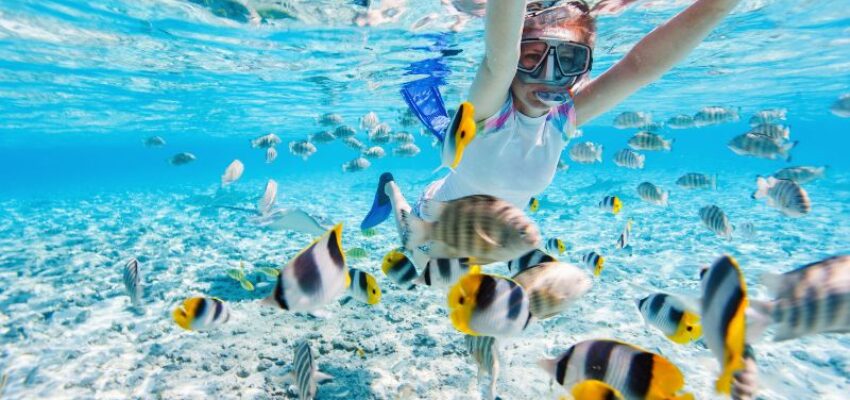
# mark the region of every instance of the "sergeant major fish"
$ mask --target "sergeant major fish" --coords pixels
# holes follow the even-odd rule
[[[700,219],[707,228],[718,235],[727,239],[731,239],[733,231],[733,228],[728,218],[721,208],[715,205],[702,207],[699,211]]]
[[[659,135],[649,132],[643,131],[638,133],[628,140],[628,144],[632,149],[636,150],[657,151],[661,150],[670,151],[672,147],[673,139],[666,140]]]
[[[602,162],[602,158],[603,146],[592,142],[580,142],[571,147],[569,151],[569,156],[573,161],[584,164],[589,164],[597,162]]]
[[[339,297],[350,285],[351,281],[348,273],[341,241],[342,233],[342,225],[338,224],[295,256],[287,265],[283,267],[278,277],[273,292],[261,303],[294,312],[308,312],[321,307]]]
[[[145,146],[150,147],[160,147],[165,145],[166,143],[164,139],[162,137],[158,136],[154,136],[147,138],[145,141]]]
[[[290,153],[296,156],[300,156],[305,161],[318,150],[315,145],[306,140],[302,140],[300,141],[293,141],[289,143],[289,147]]]
[[[333,135],[338,138],[344,139],[353,137],[356,133],[355,129],[347,125],[343,125],[338,127],[333,131]]]
[[[480,272],[480,266],[473,264],[469,258],[450,259],[444,258],[434,258],[428,260],[421,274],[415,281],[415,283],[424,285],[435,288],[443,288],[451,286],[463,276],[469,273],[476,273]]]
[[[701,189],[708,188],[716,190],[717,184],[717,175],[710,176],[700,173],[686,173],[677,179],[676,183],[677,185],[686,189]]]
[[[244,164],[240,160],[236,159],[230,164],[229,164],[221,178],[221,183],[223,187],[238,180],[242,175],[244,171]]]
[[[342,172],[355,172],[365,170],[371,166],[371,162],[365,158],[359,157],[342,164]]]
[[[468,335],[502,337],[519,335],[528,325],[532,316],[529,310],[529,299],[523,288],[513,280],[493,275],[483,274],[468,274],[461,278],[450,290],[448,294],[448,304],[451,322],[457,330]]]
[[[751,300],[751,306],[761,316],[748,328],[753,330],[750,338],[755,339],[769,326],[776,326],[776,332],[773,341],[783,341],[816,334],[832,332],[837,333],[850,333],[850,255],[841,255],[832,257],[805,265],[794,270],[780,274],[768,272],[762,275],[761,279],[772,299],[767,301]]]
[[[647,114],[640,112],[625,111],[616,116],[614,120],[614,127],[618,129],[638,128],[646,124],[651,121],[651,117]]]
[[[773,177],[777,179],[787,180],[795,182],[800,185],[809,183],[822,177],[825,173],[826,167],[797,166],[799,167],[790,167],[784,168],[772,174]]]
[[[688,129],[694,127],[694,121],[692,116],[683,114],[682,114],[669,118],[666,125],[673,129]]]
[[[669,193],[661,189],[649,182],[643,182],[637,186],[636,191],[641,199],[652,204],[663,206],[668,206],[668,201]]]
[[[613,159],[614,163],[618,166],[631,169],[643,169],[645,162],[645,155],[637,153],[629,149],[623,149],[616,153]]]
[[[171,158],[169,162],[173,165],[178,166],[187,164],[196,160],[196,158],[194,154],[186,152],[182,152],[177,154],[176,154]]]
[[[779,143],[789,140],[790,136],[790,130],[788,127],[775,124],[767,123],[765,124],[761,124],[753,127],[749,133],[768,137]]]
[[[735,154],[770,159],[783,159],[790,162],[791,156],[790,151],[796,146],[797,142],[783,143],[779,143],[773,139],[767,136],[749,133],[734,137],[727,145]]]
[[[333,126],[341,124],[343,121],[342,117],[338,114],[334,113],[325,113],[318,117],[319,124],[327,126]]]
[[[320,131],[310,135],[308,141],[312,143],[328,143],[333,142],[336,138],[332,131]]]
[[[265,149],[273,147],[281,143],[281,139],[273,133],[269,133],[269,134],[262,136],[256,138],[251,141],[251,146],[254,148],[263,148]]]
[[[757,181],[758,189],[752,195],[753,199],[767,198],[767,204],[772,207],[776,208],[785,215],[791,217],[799,217],[809,213],[811,210],[811,202],[807,193],[800,185],[792,181],[777,179],[773,177],[764,178],[758,176]]]
[[[750,118],[749,122],[750,126],[754,127],[763,124],[772,123],[778,120],[785,120],[787,115],[787,110],[783,108],[778,108],[776,109],[770,109],[762,110],[757,112]]]
[[[419,154],[421,150],[419,147],[412,143],[405,143],[393,149],[393,155],[401,157],[413,157]]]
[[[693,118],[695,127],[701,127],[732,122],[737,122],[740,118],[738,112],[735,110],[718,106],[711,106],[709,107],[705,107],[695,114]]]
[[[312,400],[315,398],[318,383],[334,379],[333,377],[318,370],[313,357],[312,351],[307,341],[301,341],[296,344],[292,371],[288,379],[294,383],[298,390],[299,400]]]
[[[682,393],[685,384],[683,375],[679,369],[666,358],[629,344],[612,340],[587,340],[576,344],[554,359],[542,359],[537,363],[546,373],[560,385],[569,390],[576,385],[589,380],[600,381],[614,389],[626,399],[667,400],[693,400],[693,395],[689,393]]]
[[[483,398],[489,400],[495,400],[496,385],[499,373],[499,358],[496,338],[489,336],[480,336],[464,335],[464,342],[466,350],[478,366],[478,382],[480,386],[483,375],[489,375],[490,381]]]
[[[562,313],[574,302],[588,291],[592,285],[591,279],[587,273],[579,267],[566,263],[554,261],[538,264],[517,273],[512,279],[524,289],[529,298],[529,311],[538,320],[546,319]]]
[[[361,151],[367,147],[361,142],[361,141],[354,137],[347,137],[343,139],[343,144],[350,148],[360,151]]]
[[[377,159],[382,158],[386,155],[385,151],[382,147],[378,146],[373,146],[363,151],[362,156],[368,159]]]
[[[135,258],[131,258],[123,268],[123,282],[129,296],[134,307],[140,306],[143,293],[142,278],[139,267],[139,261]]]
[[[266,155],[265,159],[266,163],[270,164],[271,163],[276,159],[278,154],[275,148],[268,148],[266,151]]]

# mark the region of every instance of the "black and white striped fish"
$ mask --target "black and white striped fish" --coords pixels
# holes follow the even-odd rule
[[[728,143],[728,148],[734,152],[735,154],[769,159],[783,159],[790,162],[791,156],[790,150],[797,145],[797,141],[784,143],[779,143],[770,137],[762,135],[750,133],[746,133],[735,137]]]
[[[699,211],[700,219],[707,228],[718,235],[727,239],[731,239],[733,231],[733,227],[725,213],[716,205],[704,206]]]
[[[134,307],[138,307],[141,303],[143,293],[142,278],[139,267],[139,263],[137,259],[133,258],[123,267],[123,282],[129,296]]]
[[[444,288],[452,285],[463,276],[469,273],[476,273],[480,272],[480,266],[472,264],[469,258],[450,259],[446,258],[437,258],[428,260],[422,272],[414,282],[417,284],[423,284],[430,287],[437,288]]]
[[[614,127],[618,129],[638,128],[645,125],[651,121],[651,115],[641,112],[626,111],[616,116],[614,120]]]
[[[792,181],[788,180],[777,179],[773,177],[764,178],[758,176],[757,181],[758,189],[753,193],[752,198],[756,199],[767,198],[767,204],[772,207],[776,208],[785,215],[791,217],[799,217],[809,213],[811,210],[811,202],[807,193],[800,185]]]
[[[334,130],[334,135],[338,138],[344,139],[353,137],[356,133],[355,129],[349,126],[345,125],[341,125]]]
[[[529,298],[523,287],[513,280],[503,277],[486,274],[467,274],[459,280],[450,290],[448,296],[448,305],[451,322],[458,331],[470,335],[479,335],[499,337],[514,336],[524,331],[532,318],[529,308]]]
[[[619,213],[623,206],[622,202],[619,197],[616,196],[606,195],[597,205],[598,208],[604,211],[610,212],[615,215]]]
[[[649,182],[642,182],[636,189],[638,194],[641,199],[652,204],[664,206],[668,204],[669,193]]]
[[[826,332],[845,333],[850,332],[850,256],[844,255],[829,258],[803,266],[795,270],[781,274],[769,273],[762,274],[762,281],[773,299],[769,301],[751,301],[752,308],[760,314],[762,318],[755,318],[752,328],[752,339],[757,338],[768,325],[776,326],[775,341],[782,341]]]
[[[566,245],[561,239],[557,238],[549,238],[546,243],[546,251],[552,254],[556,254],[558,255],[563,254],[566,250]]]
[[[484,399],[495,400],[496,385],[499,373],[499,358],[496,338],[489,336],[480,336],[464,335],[464,342],[466,350],[475,362],[478,367],[478,383],[481,384],[482,376],[487,375],[491,378],[483,397]]]
[[[694,399],[691,393],[682,393],[685,384],[683,375],[679,369],[666,358],[629,344],[612,340],[587,340],[576,344],[554,359],[542,359],[538,363],[557,383],[569,390],[578,384],[590,380],[601,381],[620,393],[624,399],[648,399],[687,400]]]
[[[541,320],[555,316],[563,312],[576,300],[584,295],[592,285],[592,281],[589,275],[579,267],[566,263],[554,261],[539,264],[516,274],[512,279],[522,286],[529,298],[529,310],[536,319]]]
[[[709,268],[702,272],[701,281],[702,293],[700,313],[702,317],[703,337],[706,344],[720,364],[721,368],[721,373],[716,383],[715,389],[719,394],[731,394],[734,374],[745,368],[744,354],[746,335],[746,319],[745,314],[748,304],[746,284],[738,264],[732,257],[727,255],[720,258]]]
[[[744,368],[734,374],[731,395],[732,400],[754,400],[758,391],[759,385],[758,372],[758,368],[753,347],[747,344],[744,351]]]
[[[781,143],[790,139],[790,128],[786,126],[769,123],[761,124],[753,127],[749,133],[768,137],[775,141]]]
[[[630,240],[632,225],[632,221],[633,220],[629,219],[626,224],[622,232],[618,238],[616,244],[616,249],[626,249],[630,247]]]
[[[414,264],[405,254],[398,250],[392,250],[385,255],[383,259],[381,268],[385,275],[398,285],[407,286],[417,278],[418,274]]]
[[[722,123],[737,122],[740,118],[738,112],[736,110],[719,106],[711,106],[703,108],[693,116],[694,127],[701,127],[720,124]]]
[[[297,388],[300,400],[311,400],[315,398],[317,390],[318,383],[333,379],[333,377],[318,370],[313,357],[311,349],[307,341],[302,341],[296,344],[293,362],[293,368],[290,377]]]
[[[669,119],[666,124],[669,127],[673,129],[688,129],[694,127],[694,120],[692,116],[684,114],[680,114]]]
[[[588,164],[602,161],[603,146],[599,144],[591,142],[581,142],[572,146],[569,150],[568,155],[572,161],[583,164]]]
[[[342,231],[342,224],[338,224],[295,256],[281,271],[273,292],[261,302],[284,310],[308,312],[321,307],[343,294],[351,282],[349,277],[345,260],[345,255],[341,245]]]
[[[266,163],[269,164],[271,163],[277,158],[278,154],[276,149],[272,147],[271,147],[266,150],[266,154],[265,159]]]
[[[381,290],[374,276],[365,271],[355,268],[349,268],[348,272],[351,283],[349,287],[350,293],[353,298],[361,302],[371,305],[379,303],[381,298]]]
[[[749,122],[750,126],[754,127],[762,124],[773,123],[779,120],[786,120],[787,110],[785,109],[777,108],[775,109],[767,109],[756,112],[750,119]]]
[[[182,304],[173,310],[172,316],[177,325],[186,330],[204,331],[216,328],[228,322],[230,317],[229,309],[222,300],[216,298],[198,297],[195,297],[184,300]]]
[[[582,263],[586,266],[593,269],[594,276],[600,276],[602,269],[604,268],[605,258],[601,255],[594,251],[590,251],[582,257]]]
[[[717,175],[710,176],[700,173],[686,173],[677,179],[676,183],[677,185],[686,189],[701,189],[705,188],[716,189],[717,185]]]
[[[641,131],[628,140],[628,145],[634,150],[657,151],[661,150],[670,151],[672,147],[673,139],[667,140],[657,134],[646,131]]]
[[[508,262],[507,264],[509,271],[515,271],[519,272],[542,263],[556,261],[556,259],[548,254],[538,249],[535,249],[515,259]]]
[[[698,311],[688,309],[683,301],[676,297],[665,293],[654,293],[635,302],[645,322],[661,331],[667,338],[676,343],[683,344],[692,342],[700,338],[702,333]]]
[[[645,155],[641,154],[629,149],[622,149],[614,155],[613,162],[618,166],[631,169],[643,169],[645,162]]]
[[[799,167],[792,167],[784,168],[772,174],[773,178],[784,180],[789,180],[802,185],[818,179],[824,175],[826,167],[797,166]]]

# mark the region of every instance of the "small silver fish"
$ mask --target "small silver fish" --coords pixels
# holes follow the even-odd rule
[[[359,157],[342,164],[342,172],[353,172],[365,170],[371,166],[371,162],[365,158]]]
[[[363,116],[360,120],[360,129],[373,129],[379,124],[379,120],[377,115],[373,112],[369,112]]]
[[[123,282],[129,296],[134,307],[138,307],[141,303],[143,292],[142,279],[139,267],[139,263],[137,259],[133,258],[123,267]]]
[[[717,175],[710,176],[700,173],[687,173],[677,179],[676,184],[681,187],[688,189],[716,189],[717,181]]]
[[[733,228],[728,218],[721,208],[715,205],[712,205],[701,208],[699,211],[699,215],[701,220],[708,229],[722,237],[730,240],[732,236]]]
[[[274,147],[281,143],[281,139],[273,133],[269,133],[269,134],[261,136],[252,140],[250,145],[254,148],[267,148]]]
[[[347,125],[343,125],[336,128],[333,133],[335,137],[343,139],[353,137],[356,133],[355,129]]]
[[[785,120],[787,115],[787,110],[783,108],[779,108],[775,109],[768,109],[756,112],[750,119],[749,123],[752,128],[758,125],[772,123],[779,120]]]
[[[348,147],[361,151],[367,147],[361,142],[361,141],[354,137],[347,137],[343,139],[343,144],[344,144]]]
[[[669,118],[666,125],[673,129],[688,129],[694,127],[694,121],[692,116],[683,114],[682,114]]]
[[[738,112],[735,110],[718,106],[711,106],[709,107],[705,107],[695,114],[693,118],[695,127],[701,127],[739,121],[740,118]]]
[[[651,121],[651,117],[647,114],[640,112],[625,111],[616,116],[614,120],[614,127],[618,129],[638,128],[646,124]]]
[[[309,137],[308,141],[312,143],[328,143],[333,142],[336,138],[332,131],[321,131],[313,134]]]
[[[490,376],[490,382],[483,397],[484,399],[491,400],[495,400],[495,390],[499,372],[499,358],[496,338],[489,336],[480,336],[464,335],[464,342],[466,350],[473,359],[478,367],[478,383],[481,384],[482,377],[486,374]]]
[[[616,249],[625,249],[630,247],[630,240],[632,225],[632,221],[633,220],[629,219],[626,224],[622,232],[618,238],[616,244]]]
[[[266,152],[266,156],[265,159],[266,163],[271,163],[276,159],[278,154],[275,148],[268,148]]]
[[[265,187],[263,195],[258,203],[258,210],[261,215],[265,216],[269,215],[272,211],[276,202],[277,195],[278,191],[278,185],[275,180],[269,179]]]
[[[194,154],[186,152],[182,152],[175,155],[169,160],[172,165],[178,166],[187,164],[196,160],[196,158]]]
[[[378,159],[384,157],[386,154],[383,148],[379,146],[374,146],[367,149],[362,152],[362,156],[368,159]]]
[[[375,144],[385,144],[390,142],[391,138],[391,128],[386,123],[382,123],[373,128],[369,133],[369,141]]]
[[[150,147],[160,147],[165,145],[166,143],[164,139],[162,137],[158,136],[154,136],[147,138],[145,141],[145,146]]]
[[[657,151],[661,150],[670,151],[672,147],[673,139],[667,140],[657,134],[645,131],[641,131],[628,140],[628,144],[632,149],[636,150]]]
[[[830,108],[830,111],[835,115],[839,117],[846,118],[850,118],[850,93],[840,96],[833,104]]]
[[[302,140],[300,141],[293,141],[289,143],[289,147],[290,153],[294,155],[299,156],[306,161],[310,156],[314,154],[317,150],[316,146],[306,140]]]
[[[767,136],[748,133],[733,138],[727,145],[735,154],[770,159],[783,159],[790,162],[791,156],[790,151],[796,146],[797,142],[780,143]]]
[[[637,193],[641,199],[652,204],[663,206],[667,206],[668,202],[669,193],[661,189],[649,182],[643,182],[637,186]]]
[[[407,132],[401,131],[392,135],[392,141],[399,143],[414,143],[415,139],[413,135]]]
[[[797,166],[799,167],[792,167],[784,168],[771,175],[775,178],[792,181],[802,185],[803,184],[809,183],[823,176],[827,167]]]
[[[792,217],[799,217],[811,212],[811,202],[806,191],[798,184],[792,181],[777,179],[773,177],[764,178],[758,176],[757,181],[757,189],[752,196],[754,199],[767,198],[767,202],[769,206],[774,207],[787,216]]]
[[[333,113],[326,113],[318,117],[318,121],[321,125],[330,126],[334,126],[342,124],[343,120],[339,114]]]
[[[614,163],[618,166],[631,169],[643,169],[645,161],[645,155],[637,153],[629,149],[623,149],[616,153],[613,159]]]
[[[293,367],[290,378],[294,383],[298,390],[299,400],[313,400],[317,391],[317,386],[319,383],[333,379],[333,377],[318,370],[313,357],[312,351],[307,341],[300,341],[295,347],[293,363]]]
[[[603,146],[592,142],[581,142],[572,146],[569,151],[569,158],[575,162],[584,164],[588,164],[596,162],[602,162],[602,158]]]
[[[412,143],[407,143],[399,146],[392,150],[395,156],[406,157],[412,157],[417,155],[420,151],[419,147]]]

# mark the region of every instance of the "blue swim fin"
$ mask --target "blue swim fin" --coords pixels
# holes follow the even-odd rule
[[[360,225],[361,230],[369,229],[378,225],[389,217],[392,211],[392,205],[390,199],[385,192],[385,187],[388,182],[394,181],[392,174],[388,172],[386,172],[381,175],[371,209]]]
[[[451,121],[445,108],[444,102],[441,96],[438,86],[430,84],[426,81],[422,81],[410,82],[402,87],[401,94],[411,110],[430,131],[435,136],[442,142],[444,139],[444,133]]]

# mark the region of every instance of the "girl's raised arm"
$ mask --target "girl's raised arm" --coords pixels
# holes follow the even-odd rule
[[[688,55],[741,0],[699,0],[664,24],[656,28],[636,44],[625,57],[600,76],[581,89],[574,97],[578,125],[582,125],[615,106],[642,87],[656,80]]]
[[[516,72],[522,28],[525,14],[526,0],[492,0],[487,2],[486,9],[485,32],[485,57],[479,67],[471,88],[468,100],[474,105],[475,109],[474,117],[476,121],[481,121],[495,114],[503,105]]]

